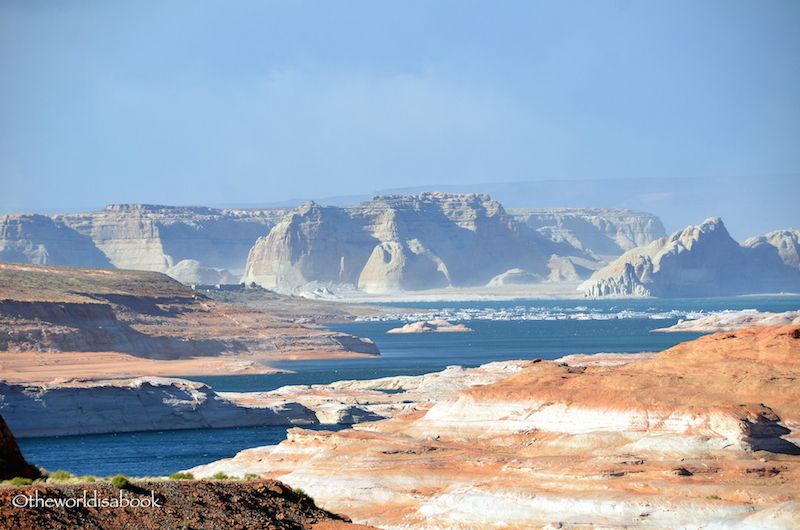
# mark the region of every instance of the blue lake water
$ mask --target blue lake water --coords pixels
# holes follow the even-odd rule
[[[494,361],[541,358],[549,360],[576,353],[659,351],[702,335],[698,333],[659,333],[650,330],[673,325],[678,319],[658,320],[642,319],[568,320],[472,320],[466,323],[475,333],[415,334],[386,334],[387,330],[400,326],[403,322],[361,322],[329,326],[334,330],[371,338],[381,350],[381,357],[333,361],[300,361],[273,363],[273,367],[296,371],[290,374],[188,377],[208,384],[218,391],[265,391],[292,384],[323,384],[345,379],[368,379],[398,375],[416,375],[442,370],[448,365],[475,366]],[[19,442],[25,456],[32,463],[50,470],[64,469],[79,475],[109,476],[119,473],[136,476],[163,475],[230,456],[247,447],[276,444],[285,438],[286,427],[236,428],[23,439]],[[753,309],[760,311],[779,312],[800,309],[800,297],[794,296],[713,299],[589,301],[585,300],[479,302],[403,303],[404,308],[460,310],[466,308],[498,310],[520,306],[575,311],[583,307],[595,312],[612,313],[623,311],[651,313],[670,311],[711,311]]]

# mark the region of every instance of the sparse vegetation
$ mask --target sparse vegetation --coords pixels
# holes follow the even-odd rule
[[[18,486],[29,485],[33,484],[33,480],[28,478],[20,477],[14,477],[7,482],[12,486]]]
[[[256,480],[262,478],[258,475],[253,473],[246,473],[243,478],[245,480]]]
[[[52,481],[60,480],[69,479],[74,477],[74,475],[64,470],[58,470],[48,475],[48,480],[54,480]]]
[[[177,472],[170,475],[169,474],[169,479],[174,480],[193,480],[194,478],[193,474],[192,473],[184,472]]]
[[[228,480],[232,477],[229,477],[226,473],[220,471],[211,476],[212,479],[217,480]]]
[[[314,503],[314,499],[301,488],[297,487],[292,489],[292,491],[301,498],[302,501],[304,499],[312,503]]]
[[[130,480],[125,475],[119,474],[110,479],[111,484],[119,489],[127,489],[130,485]]]

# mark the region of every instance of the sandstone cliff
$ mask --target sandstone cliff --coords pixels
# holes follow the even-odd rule
[[[284,209],[240,210],[223,210],[201,207],[177,207],[132,204],[110,205],[102,211],[76,214],[52,215],[9,215],[0,217],[0,261],[92,267],[107,267],[164,272],[185,260],[197,260],[206,267],[232,270],[241,274],[249,250],[258,237],[265,235],[288,210]]]
[[[244,450],[235,457],[193,469],[197,475],[253,472],[279,478],[312,494],[322,505],[332,510],[346,509],[356,522],[367,522],[386,529],[481,529],[498,526],[511,529],[590,528],[738,528],[794,529],[800,521],[800,504],[796,501],[800,476],[800,387],[796,381],[800,368],[800,328],[755,328],[710,336],[664,351],[654,358],[631,355],[627,361],[603,362],[532,362],[491,384],[475,386],[388,420],[357,425],[352,431],[321,432],[293,429],[281,445]]]
[[[202,207],[177,207],[137,204],[110,205],[101,211],[58,215],[17,214],[0,217],[0,261],[77,266],[103,267],[164,272],[184,283],[238,283],[247,268],[245,280],[294,292],[335,285],[358,287],[371,292],[430,289],[436,287],[482,285],[512,269],[521,269],[526,281],[579,281],[631,246],[645,244],[664,234],[660,221],[655,216],[622,210],[590,209],[513,209],[511,215],[486,195],[426,193],[416,196],[383,196],[352,207],[324,207],[311,204],[295,209],[224,210]]]
[[[660,219],[652,214],[621,210],[598,208],[507,208],[508,213],[517,220],[540,233],[555,244],[561,245],[561,254],[568,255],[575,250],[612,258],[636,247],[643,246],[667,235]]]
[[[510,214],[497,202],[482,194],[450,194],[431,192],[413,196],[379,196],[353,207],[323,207],[310,202],[287,216],[266,237],[260,238],[250,253],[243,282],[254,281],[268,288],[298,293],[319,285],[356,288],[373,293],[425,290],[446,287],[494,286],[527,283],[577,281],[604,265],[607,259],[639,244],[645,244],[664,234],[663,226],[655,216],[622,210],[582,209],[512,209]]]
[[[668,237],[657,240],[646,246],[632,249],[604,268],[596,272],[579,288],[591,297],[618,296],[705,297],[784,292],[800,292],[800,273],[782,260],[778,248],[765,239],[744,246],[731,239],[720,218],[711,218],[697,226],[691,226]]]
[[[747,239],[742,244],[743,247],[754,250],[752,252],[763,252],[765,255],[765,259],[770,260],[770,256],[774,253],[773,247],[778,249],[778,253],[783,263],[796,269],[800,269],[800,230],[790,229],[788,230],[781,230],[772,232],[764,236],[759,236]]]
[[[115,374],[132,358],[172,360],[187,359],[195,363],[191,366],[182,363],[175,368],[183,375],[205,373],[216,366],[201,357],[220,357],[229,364],[246,360],[254,365],[264,361],[306,358],[329,358],[380,354],[371,340],[296,324],[280,314],[270,314],[268,308],[251,309],[210,300],[165,275],[152,272],[48,266],[0,262],[0,291],[6,299],[0,301],[0,372],[5,379],[30,381],[51,380],[53,371],[74,370],[79,377],[96,376],[97,364],[108,362],[104,376]],[[127,354],[109,361],[92,355],[70,355],[76,352]],[[138,365],[139,376],[152,373],[147,366]]]

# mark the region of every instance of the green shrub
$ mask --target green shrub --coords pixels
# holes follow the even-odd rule
[[[16,486],[31,485],[33,482],[33,480],[27,478],[21,477],[13,477],[9,482],[11,486]]]
[[[193,474],[192,473],[184,472],[177,472],[170,475],[168,476],[172,480],[193,480],[194,478]]]
[[[111,484],[115,487],[121,489],[125,489],[130,486],[130,482],[128,478],[124,475],[118,474],[111,479]]]
[[[223,472],[220,471],[211,476],[212,479],[219,480],[227,480],[231,478],[228,475]]]
[[[297,487],[292,490],[295,494],[299,496],[301,500],[306,500],[312,503],[314,503],[314,499],[302,489],[298,487]]]
[[[243,478],[245,479],[243,480],[256,480],[261,478],[258,474],[250,473],[246,473]]]

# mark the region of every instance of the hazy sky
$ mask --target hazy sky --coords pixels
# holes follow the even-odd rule
[[[369,193],[381,189],[416,185],[624,177],[757,176],[800,173],[800,1],[735,1],[395,1],[80,1],[0,0],[0,211],[76,211],[122,202],[180,205],[275,202],[292,199]]]

